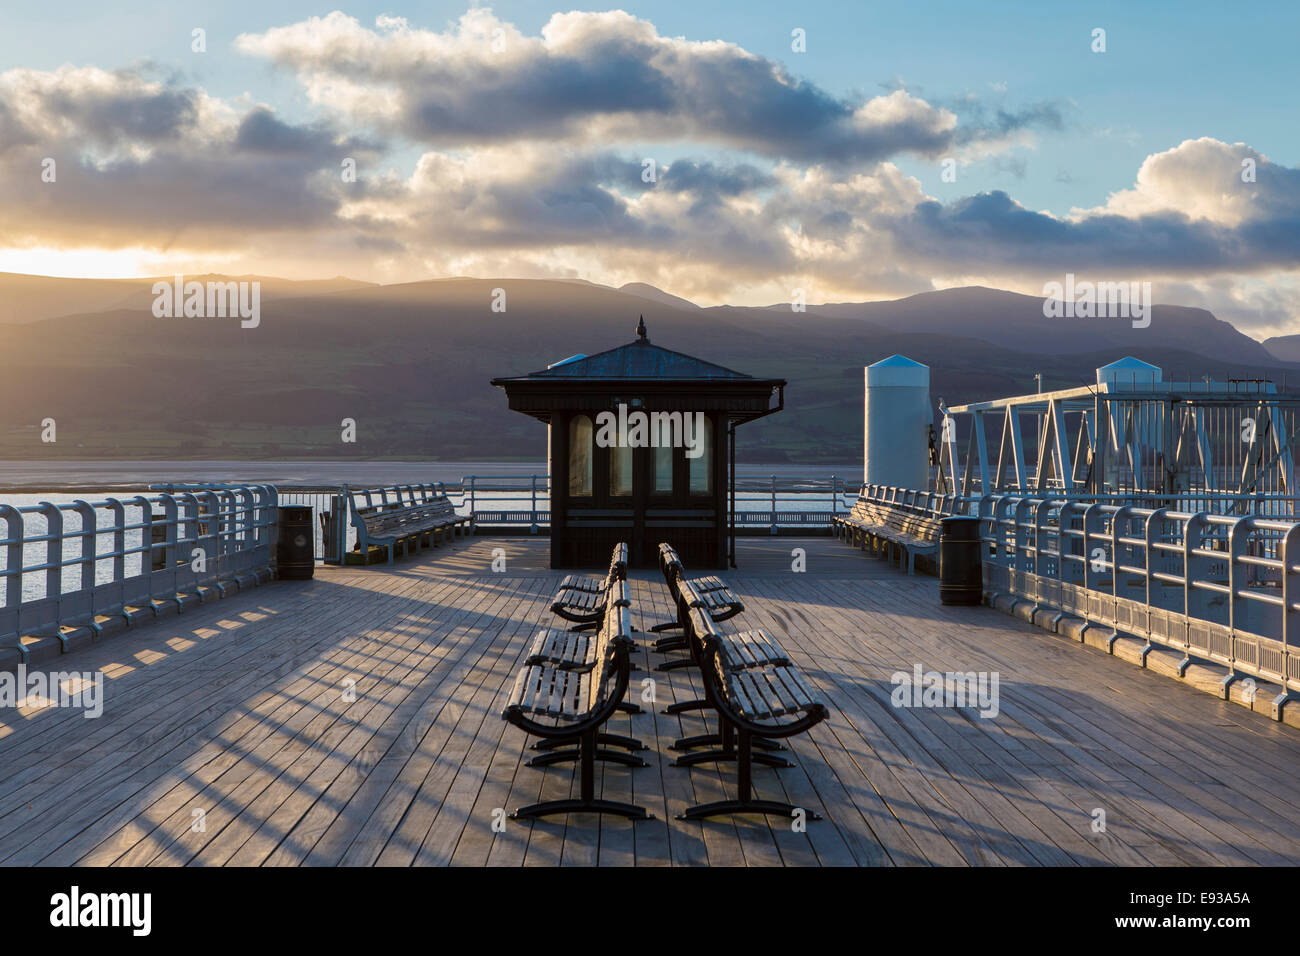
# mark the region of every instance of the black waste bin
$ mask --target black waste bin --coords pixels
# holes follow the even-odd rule
[[[296,580],[312,579],[314,573],[314,561],[313,508],[308,505],[288,505],[279,507],[278,512],[277,566],[279,579]]]
[[[955,516],[942,519],[939,546],[940,599],[943,605],[979,605],[982,601],[982,572],[980,530],[980,519],[973,517]]]

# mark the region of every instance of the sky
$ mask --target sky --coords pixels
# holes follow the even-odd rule
[[[642,280],[706,305],[771,303],[874,300],[975,283],[1035,294],[1072,273],[1080,281],[1151,281],[1156,301],[1207,307],[1255,337],[1300,332],[1300,128],[1296,118],[1300,5],[1196,3],[660,3],[572,9],[534,2],[321,5],[297,2],[64,3],[7,5],[0,11],[0,271],[110,277],[214,271],[393,282],[455,275],[578,278],[613,285]]]

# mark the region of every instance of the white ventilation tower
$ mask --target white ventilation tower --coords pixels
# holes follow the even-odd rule
[[[864,482],[922,490],[927,489],[929,472],[929,428],[932,423],[928,366],[896,354],[865,368],[864,433]]]
[[[1107,385],[1114,389],[1139,390],[1144,387],[1149,388],[1162,381],[1162,369],[1131,356],[1127,356],[1119,360],[1096,370],[1097,383]]]

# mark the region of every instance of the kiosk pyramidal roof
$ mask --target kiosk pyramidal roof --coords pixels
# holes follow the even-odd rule
[[[637,325],[637,339],[630,343],[592,355],[571,358],[513,380],[541,378],[554,379],[564,378],[673,381],[726,380],[754,380],[752,376],[691,356],[655,345],[649,341],[643,315]]]

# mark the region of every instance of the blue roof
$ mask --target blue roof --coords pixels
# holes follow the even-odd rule
[[[676,351],[654,345],[644,338],[631,343],[589,356],[577,357],[529,374],[527,378],[566,379],[745,380],[753,377]]]
[[[1131,356],[1127,356],[1114,362],[1102,367],[1097,371],[1114,370],[1159,370],[1159,367],[1143,361]]]
[[[918,367],[923,368],[927,367],[920,363],[899,354],[896,354],[887,358],[875,363],[869,367],[873,368],[882,367]]]

